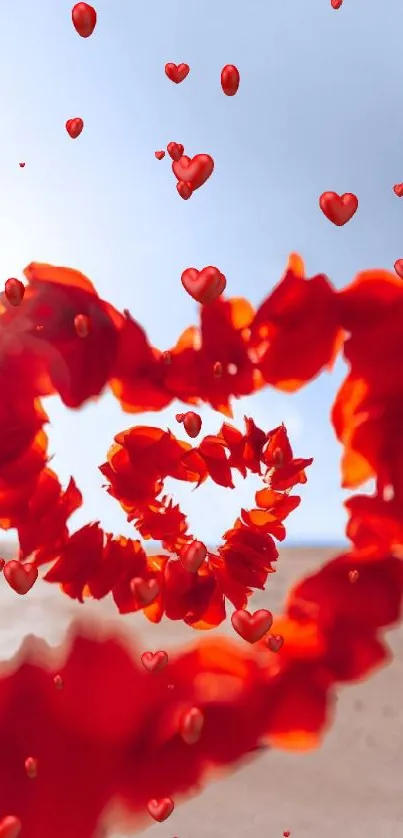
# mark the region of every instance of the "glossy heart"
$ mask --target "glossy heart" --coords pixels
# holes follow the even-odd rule
[[[184,63],[177,65],[173,63],[167,63],[165,66],[165,72],[168,78],[173,82],[177,84],[181,83],[187,76],[189,74],[190,68],[188,64]]]
[[[215,266],[208,266],[199,271],[194,268],[188,268],[182,273],[181,280],[183,286],[189,295],[198,302],[202,304],[208,304],[214,302],[224,292],[226,285],[226,278]]]
[[[331,0],[331,7],[336,10],[341,8],[343,1],[344,0]]]
[[[184,428],[186,432],[190,438],[196,438],[199,434],[201,430],[202,424],[202,420],[200,416],[196,413],[192,411],[189,411],[184,415],[182,420]]]
[[[171,142],[167,146],[167,150],[169,155],[173,161],[177,161],[183,156],[184,152],[184,147],[181,143]]]
[[[18,817],[10,815],[3,818],[0,822],[0,838],[19,838],[21,832],[22,826],[21,822]]]
[[[188,200],[191,196],[193,192],[192,186],[188,183],[181,181],[179,181],[176,186],[178,193],[184,200]]]
[[[154,653],[149,651],[144,652],[141,656],[141,661],[144,667],[149,671],[153,672],[162,670],[166,666],[168,662],[168,655],[164,650],[159,650]]]
[[[337,226],[342,226],[348,222],[353,216],[357,210],[358,206],[358,199],[353,193],[346,193],[340,196],[336,192],[324,192],[320,197],[319,204],[323,213],[331,222]]]
[[[23,299],[25,291],[25,287],[21,281],[16,278],[12,277],[6,280],[4,289],[6,297],[9,303],[13,306],[19,306]]]
[[[162,160],[165,156],[165,151],[163,150],[159,150],[155,151],[155,156],[157,160]]]
[[[66,121],[66,128],[67,132],[72,139],[76,139],[81,133],[84,127],[84,123],[82,119],[78,117],[70,119]]]
[[[266,641],[265,641],[267,646],[271,651],[276,653],[280,650],[284,643],[284,638],[280,635],[269,635]]]
[[[130,581],[130,588],[133,594],[142,608],[146,607],[158,596],[160,588],[157,579],[154,578],[150,579],[144,579],[137,577]]]
[[[207,548],[201,541],[195,540],[188,545],[184,547],[180,555],[180,559],[183,566],[187,572],[196,573],[204,562],[207,555]]]
[[[211,175],[214,169],[214,160],[210,155],[204,154],[198,154],[191,159],[187,156],[183,155],[178,161],[174,161],[172,165],[173,172],[179,181],[185,182],[191,185],[193,191],[201,187]]]
[[[79,35],[84,38],[88,38],[93,32],[95,28],[97,20],[97,14],[95,8],[84,2],[79,2],[72,8],[72,20],[74,27]]]
[[[192,707],[184,714],[180,722],[179,728],[180,734],[184,742],[189,745],[195,744],[200,738],[204,723],[204,716],[200,709],[196,707]]]
[[[24,596],[33,586],[38,576],[38,569],[31,563],[26,563],[24,564],[19,561],[11,560],[4,565],[3,574],[11,588],[17,593]]]
[[[263,638],[265,634],[269,631],[273,622],[273,617],[270,611],[263,609],[258,610],[252,614],[243,609],[239,609],[232,614],[231,621],[234,629],[243,639],[252,644]]]
[[[221,86],[223,91],[226,96],[234,96],[237,92],[239,87],[240,79],[240,75],[238,70],[235,65],[225,65],[221,72]]]
[[[153,799],[148,802],[147,807],[148,810],[153,819],[159,822],[165,821],[172,813],[174,809],[174,803],[171,798],[164,798],[160,799]]]
[[[401,184],[396,184],[393,188],[393,190],[398,197],[402,197],[403,195],[403,183],[399,183]]]
[[[394,266],[394,269],[399,278],[403,279],[403,259],[399,259],[395,262]]]

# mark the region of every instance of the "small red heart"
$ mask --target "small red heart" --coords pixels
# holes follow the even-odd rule
[[[38,576],[38,570],[36,566],[31,563],[22,564],[20,561],[12,560],[7,562],[4,568],[3,573],[10,587],[17,593],[24,596],[33,586]]]
[[[159,822],[165,821],[172,813],[174,809],[174,803],[171,798],[164,798],[160,799],[153,799],[148,802],[147,807],[148,810],[153,819]]]
[[[403,183],[399,183],[401,184],[396,184],[393,188],[393,190],[398,197],[402,197],[403,195]]]
[[[395,271],[399,278],[403,279],[403,259],[399,259],[395,262],[394,267]]]
[[[221,75],[221,84],[223,92],[227,96],[234,96],[237,92],[239,87],[240,79],[240,75],[238,70],[235,65],[225,65],[222,70]]]
[[[0,822],[0,838],[17,838],[20,834],[22,827],[21,821],[15,816],[10,815],[3,818]]]
[[[56,689],[60,690],[64,688],[64,682],[62,677],[58,674],[54,676],[53,681],[54,685],[56,688]]]
[[[202,420],[200,416],[196,413],[192,411],[188,411],[183,418],[183,424],[186,432],[190,438],[195,438],[199,435],[202,425]]]
[[[193,190],[191,185],[190,184],[185,182],[179,181],[176,187],[179,194],[184,200],[188,200],[191,196],[193,194]]]
[[[173,82],[177,84],[181,83],[187,76],[189,74],[190,68],[188,64],[184,63],[177,65],[173,63],[167,63],[165,66],[165,72],[168,78]]]
[[[358,581],[359,575],[359,571],[355,569],[356,570],[350,570],[348,575],[349,579],[349,581],[353,584]]]
[[[337,10],[337,9],[341,8],[343,1],[344,0],[331,0],[331,6],[332,8]]]
[[[331,222],[337,226],[342,226],[348,222],[354,215],[358,207],[358,199],[353,193],[346,193],[340,196],[336,192],[324,192],[320,197],[319,204],[323,213]]]
[[[170,142],[167,146],[167,150],[169,155],[173,161],[177,161],[183,156],[184,152],[184,145],[174,142]]]
[[[181,720],[179,728],[180,734],[184,742],[189,745],[192,745],[199,741],[204,723],[204,716],[200,709],[196,707],[193,707],[185,713]]]
[[[163,150],[157,150],[159,151],[155,151],[155,156],[157,160],[162,160],[165,156],[165,151]]]
[[[276,653],[280,650],[284,642],[284,638],[280,635],[269,635],[267,639],[266,644],[271,651]]]
[[[89,336],[91,322],[89,316],[82,314],[77,314],[74,319],[74,326],[77,336],[81,338],[85,338]]]
[[[198,302],[202,304],[208,304],[214,302],[224,292],[226,285],[226,278],[216,267],[208,266],[199,271],[194,268],[188,268],[182,273],[181,280],[183,286],[189,295]]]
[[[24,163],[26,162],[20,162],[19,165],[20,168],[24,168],[26,164]]]
[[[97,20],[97,14],[95,8],[84,2],[79,2],[72,8],[72,20],[74,27],[79,35],[84,38],[88,38],[93,32],[95,28]]]
[[[290,831],[284,831],[283,834],[284,838],[290,838],[288,837],[292,834],[291,833]]]
[[[180,560],[186,571],[196,573],[199,569],[205,560],[207,555],[207,548],[202,542],[195,540],[188,545],[184,547],[180,555]]]
[[[154,653],[150,651],[144,652],[141,656],[141,661],[143,665],[147,670],[152,672],[161,670],[167,665],[168,661],[168,655],[164,650],[160,650]]]
[[[25,761],[24,766],[25,764],[25,769],[27,776],[31,779],[36,779],[37,775],[38,765],[38,760],[32,757],[28,757]]]
[[[66,121],[66,128],[67,132],[72,139],[76,139],[81,133],[84,127],[84,123],[82,119],[78,117],[70,119]]]
[[[211,175],[214,169],[214,160],[210,155],[204,154],[197,154],[192,159],[184,155],[178,160],[173,162],[172,166],[172,170],[178,181],[183,181],[191,185],[193,191],[201,187]]]
[[[171,353],[167,350],[165,351],[163,351],[161,356],[162,362],[166,365],[170,365],[172,361],[172,357]]]
[[[260,640],[270,629],[273,622],[273,617],[270,611],[263,609],[258,610],[252,614],[243,609],[239,609],[232,614],[231,621],[234,629],[243,639],[252,644]]]
[[[148,579],[144,579],[137,577],[130,581],[130,588],[133,594],[142,608],[147,607],[158,595],[160,590],[158,580],[154,578]]]
[[[25,287],[21,281],[16,278],[12,277],[6,280],[4,289],[6,297],[9,303],[13,306],[19,306],[24,298],[25,291]]]
[[[213,371],[214,377],[218,378],[222,377],[223,371],[223,366],[221,362],[220,361],[216,361],[213,366]]]

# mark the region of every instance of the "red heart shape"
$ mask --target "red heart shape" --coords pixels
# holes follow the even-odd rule
[[[181,143],[171,142],[167,146],[167,150],[169,155],[173,161],[177,161],[183,156],[184,152],[184,147]]]
[[[178,181],[186,182],[191,186],[193,191],[201,187],[211,175],[214,169],[214,160],[210,155],[204,154],[197,154],[192,159],[184,155],[178,160],[173,162],[172,166],[172,170]]]
[[[23,300],[25,291],[25,287],[21,281],[16,278],[12,277],[7,279],[5,283],[5,294],[8,301],[12,306],[19,306]]]
[[[31,563],[22,564],[20,561],[12,560],[7,562],[4,568],[3,573],[10,587],[17,593],[24,596],[33,586],[38,576],[38,570],[36,566]]]
[[[393,190],[398,197],[402,197],[403,195],[403,183],[399,183],[401,184],[396,184],[393,188]]]
[[[223,91],[226,96],[234,96],[237,92],[239,87],[240,79],[240,75],[238,70],[235,65],[225,65],[222,70],[221,75],[221,86]]]
[[[193,707],[185,713],[181,720],[179,728],[181,737],[186,744],[192,745],[199,741],[204,723],[204,716],[200,709],[196,707]]]
[[[130,589],[142,608],[146,607],[154,601],[158,595],[160,591],[159,585],[157,579],[153,578],[149,579],[144,579],[137,577],[130,581]]]
[[[331,0],[331,4],[332,8],[337,10],[337,9],[341,8],[343,1],[344,0]]]
[[[164,158],[165,156],[165,151],[161,150],[157,150],[159,151],[155,151],[155,155],[156,159],[160,160]]]
[[[195,540],[188,545],[185,546],[180,555],[180,559],[183,566],[188,572],[196,573],[204,562],[207,555],[207,547],[200,541]]]
[[[168,655],[166,651],[160,650],[154,653],[150,651],[144,652],[141,656],[141,661],[143,665],[147,670],[152,672],[161,670],[167,665],[168,661]]]
[[[15,816],[8,815],[0,821],[0,838],[17,838],[20,834],[22,826],[21,821]]]
[[[346,193],[340,196],[336,192],[324,192],[320,197],[319,204],[323,213],[331,222],[337,226],[342,226],[348,222],[354,215],[358,207],[358,199],[353,193]]]
[[[81,133],[84,127],[84,123],[82,119],[78,117],[70,119],[66,121],[66,128],[67,132],[72,139],[76,139]]]
[[[234,629],[243,639],[252,644],[263,638],[263,637],[270,629],[273,622],[273,617],[270,611],[263,609],[258,610],[252,614],[243,609],[239,609],[232,614],[231,621]]]
[[[72,8],[72,20],[74,27],[79,35],[84,38],[88,38],[93,32],[95,28],[97,20],[97,14],[95,8],[84,2],[79,2]]]
[[[399,278],[403,279],[403,259],[399,259],[395,262],[394,267],[395,271]]]
[[[24,163],[26,162],[20,162],[19,165],[20,168],[24,168],[26,164]]]
[[[183,286],[189,295],[198,302],[202,304],[208,304],[214,302],[224,292],[226,285],[226,278],[216,267],[208,266],[199,271],[194,268],[188,268],[182,273],[181,280]]]
[[[165,66],[165,72],[168,78],[173,82],[177,84],[181,83],[187,76],[189,74],[190,68],[188,64],[184,63],[177,65],[173,63],[167,63]]]
[[[193,190],[191,185],[190,184],[185,182],[179,181],[176,187],[179,194],[184,200],[188,200],[191,196],[193,194]]]
[[[284,642],[284,638],[280,635],[269,635],[266,642],[267,647],[273,652],[278,652],[282,647]]]
[[[199,434],[201,430],[202,424],[202,420],[200,416],[196,413],[192,411],[188,411],[187,413],[183,415],[182,422],[187,434],[191,438],[196,438]]]
[[[147,807],[148,810],[153,819],[159,822],[166,820],[172,813],[174,809],[174,803],[171,798],[164,798],[160,799],[153,799],[148,802]]]

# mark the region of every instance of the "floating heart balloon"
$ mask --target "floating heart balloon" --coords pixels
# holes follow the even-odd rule
[[[22,828],[22,824],[19,818],[15,816],[9,815],[0,820],[0,838],[19,838]]]
[[[183,424],[186,432],[190,438],[196,438],[201,430],[202,424],[202,420],[200,416],[196,413],[192,411],[188,411],[184,416],[183,420]]]
[[[188,64],[184,63],[177,65],[173,63],[167,63],[165,66],[165,72],[168,78],[173,82],[177,84],[181,83],[187,76],[189,74],[190,68]]]
[[[26,563],[24,564],[19,561],[11,560],[4,565],[3,574],[11,588],[17,593],[24,596],[33,586],[38,576],[38,570],[36,566],[31,563]]]
[[[263,638],[265,634],[269,631],[273,622],[273,617],[270,611],[265,609],[261,609],[251,614],[247,611],[243,609],[239,609],[232,614],[231,621],[234,629],[243,639],[252,644]]]
[[[331,0],[331,7],[336,10],[341,8],[343,1],[344,0]]]
[[[403,183],[399,183],[401,184],[396,184],[393,188],[393,190],[398,197],[402,197],[403,195]]]
[[[81,314],[77,314],[74,319],[74,325],[77,336],[81,338],[85,338],[89,335],[90,331],[90,319],[87,315]]]
[[[189,572],[196,573],[204,562],[208,552],[206,546],[200,541],[194,540],[183,548],[180,557],[181,562],[184,568]]]
[[[172,168],[173,172],[177,179],[190,185],[193,191],[201,187],[211,175],[214,169],[214,160],[210,155],[204,154],[199,154],[192,158],[192,159],[184,155],[177,161],[173,161]]]
[[[76,139],[81,133],[83,129],[84,125],[82,118],[77,117],[67,120],[66,124],[66,128],[67,132],[72,139]]]
[[[216,267],[208,266],[199,271],[194,268],[188,268],[182,273],[181,280],[183,286],[189,295],[201,304],[208,304],[214,302],[224,292],[226,285],[226,278]]]
[[[153,799],[148,802],[147,807],[148,810],[153,819],[159,822],[165,821],[172,813],[174,809],[174,803],[171,798],[164,798],[160,799]]]
[[[21,281],[16,278],[12,277],[6,280],[4,289],[6,297],[9,303],[14,306],[19,306],[23,300],[25,291],[25,287]]]
[[[79,2],[72,8],[72,20],[74,27],[79,35],[84,38],[88,38],[93,32],[95,28],[97,20],[97,14],[95,8],[84,2]]]
[[[173,161],[177,161],[183,156],[184,152],[184,147],[181,143],[171,142],[167,146],[167,150],[169,155]]]
[[[399,278],[403,279],[403,259],[399,259],[395,262],[394,266],[394,269]]]
[[[320,197],[319,204],[323,213],[331,222],[337,226],[342,226],[348,222],[354,215],[358,207],[358,199],[353,193],[346,193],[340,196],[336,192],[324,192]]]
[[[141,661],[143,665],[147,670],[152,672],[161,670],[167,665],[168,661],[168,654],[164,650],[160,650],[154,653],[150,651],[144,652],[141,656]]]
[[[137,577],[130,581],[130,589],[142,608],[147,606],[159,595],[159,586],[158,582],[155,578],[149,579],[144,579]]]
[[[265,641],[267,646],[271,651],[276,653],[280,650],[284,643],[284,638],[280,635],[269,635],[266,641]]]
[[[24,168],[26,164],[24,163],[26,162],[20,162],[19,165],[20,168]]]
[[[239,87],[240,79],[240,75],[238,70],[235,65],[225,65],[221,72],[221,84],[223,92],[227,96],[234,96],[237,92]]]
[[[179,194],[184,200],[188,200],[191,196],[193,192],[192,186],[188,183],[181,181],[179,181],[176,187]]]
[[[165,156],[165,151],[163,150],[157,150],[159,151],[155,151],[155,156],[157,160],[162,160]]]
[[[196,707],[192,707],[185,713],[180,722],[179,731],[184,742],[189,745],[195,744],[200,738],[204,723],[204,717],[202,711]]]

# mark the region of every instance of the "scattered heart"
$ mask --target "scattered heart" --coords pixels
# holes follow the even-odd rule
[[[12,560],[5,564],[3,574],[11,588],[17,593],[24,596],[33,586],[38,576],[38,569],[31,563],[22,564],[20,561]]]
[[[188,200],[191,196],[193,192],[192,186],[188,183],[181,181],[179,181],[176,187],[179,194],[184,200]]]
[[[288,837],[292,834],[291,833],[290,831],[284,831],[283,834],[284,838],[290,838]]]
[[[344,0],[331,0],[331,7],[336,10],[341,8],[343,1]]]
[[[221,362],[220,361],[216,361],[213,366],[213,371],[214,377],[218,378],[222,377],[223,371],[223,366]]]
[[[167,350],[163,352],[162,353],[161,358],[164,365],[170,365],[172,361],[172,357],[171,353]]]
[[[164,798],[160,799],[153,799],[148,802],[147,807],[148,810],[153,819],[159,822],[165,821],[172,813],[174,809],[174,801],[170,798]]]
[[[37,775],[38,764],[38,760],[32,757],[28,757],[25,761],[24,766],[25,764],[25,769],[27,776],[31,779],[36,779]]]
[[[152,602],[153,602],[158,595],[160,590],[157,579],[153,578],[145,580],[139,577],[133,578],[130,583],[130,587],[131,591],[137,600],[141,608],[147,607]]]
[[[348,575],[349,579],[349,581],[353,584],[358,581],[359,575],[359,571],[355,569],[356,570],[350,570]]]
[[[197,154],[192,159],[184,155],[178,160],[173,162],[172,167],[173,172],[179,181],[184,182],[190,185],[193,191],[201,187],[211,175],[214,169],[214,160],[210,155],[204,154]]]
[[[198,302],[205,305],[214,302],[224,292],[226,285],[226,278],[216,267],[208,266],[199,271],[194,268],[188,268],[182,273],[181,280],[183,286],[189,295]]]
[[[22,824],[19,818],[15,816],[9,815],[0,820],[0,838],[19,838],[22,828]]]
[[[64,686],[64,682],[62,678],[62,677],[58,674],[54,676],[53,681],[55,687],[59,690],[63,689]]]
[[[195,744],[200,738],[204,723],[204,717],[202,712],[198,707],[193,707],[185,713],[181,720],[179,728],[180,734],[184,742],[189,745]]]
[[[193,573],[197,572],[207,557],[207,547],[200,541],[195,540],[183,548],[180,555],[180,560],[186,571]]]
[[[90,319],[87,315],[81,314],[77,314],[74,319],[74,326],[77,336],[81,338],[85,338],[89,335],[90,331],[90,323],[91,323]]]
[[[173,63],[167,63],[165,66],[165,72],[168,78],[173,82],[177,84],[181,83],[187,76],[189,74],[190,68],[188,64],[184,63],[177,65]]]
[[[12,277],[5,282],[5,295],[9,303],[13,306],[19,306],[24,298],[25,291],[25,287],[23,283],[16,278]]]
[[[394,269],[399,278],[403,279],[403,259],[399,259],[395,262],[394,266]]]
[[[84,2],[79,2],[72,8],[72,20],[74,27],[79,35],[84,38],[90,37],[95,28],[97,20],[97,14],[95,8]]]
[[[267,647],[273,652],[278,652],[282,647],[284,642],[284,638],[280,635],[269,635],[266,641]]]
[[[157,150],[159,151],[155,151],[155,156],[157,160],[162,160],[165,156],[165,151],[163,150]]]
[[[19,165],[20,168],[24,168],[26,164],[25,162],[20,162]]]
[[[81,133],[83,129],[84,125],[82,118],[77,117],[67,120],[66,124],[66,128],[67,132],[72,139],[76,139]]]
[[[234,629],[243,639],[252,644],[262,639],[266,633],[270,630],[273,622],[273,617],[270,611],[263,609],[258,610],[252,614],[243,609],[239,609],[232,614],[231,621]]]
[[[235,65],[225,65],[221,72],[221,86],[223,91],[226,96],[234,96],[237,92],[239,87],[240,79],[240,75],[238,70]]]
[[[396,184],[393,188],[393,190],[398,197],[402,197],[403,195],[403,183],[399,183],[401,184]]]
[[[164,650],[160,650],[155,652],[148,651],[144,652],[141,656],[141,661],[143,665],[148,671],[153,672],[162,670],[166,666],[168,662],[168,654]]]
[[[357,210],[358,206],[358,199],[353,193],[346,193],[340,196],[336,192],[324,192],[320,197],[319,204],[323,213],[331,222],[337,226],[343,226],[351,219]]]
[[[181,143],[171,142],[167,146],[167,150],[169,155],[173,161],[177,161],[183,156],[184,152],[184,147]]]
[[[186,414],[182,414],[182,419],[178,420],[183,423],[186,432],[190,438],[196,438],[199,434],[201,430],[202,424],[202,420],[200,416],[196,413],[192,411],[188,411]]]

